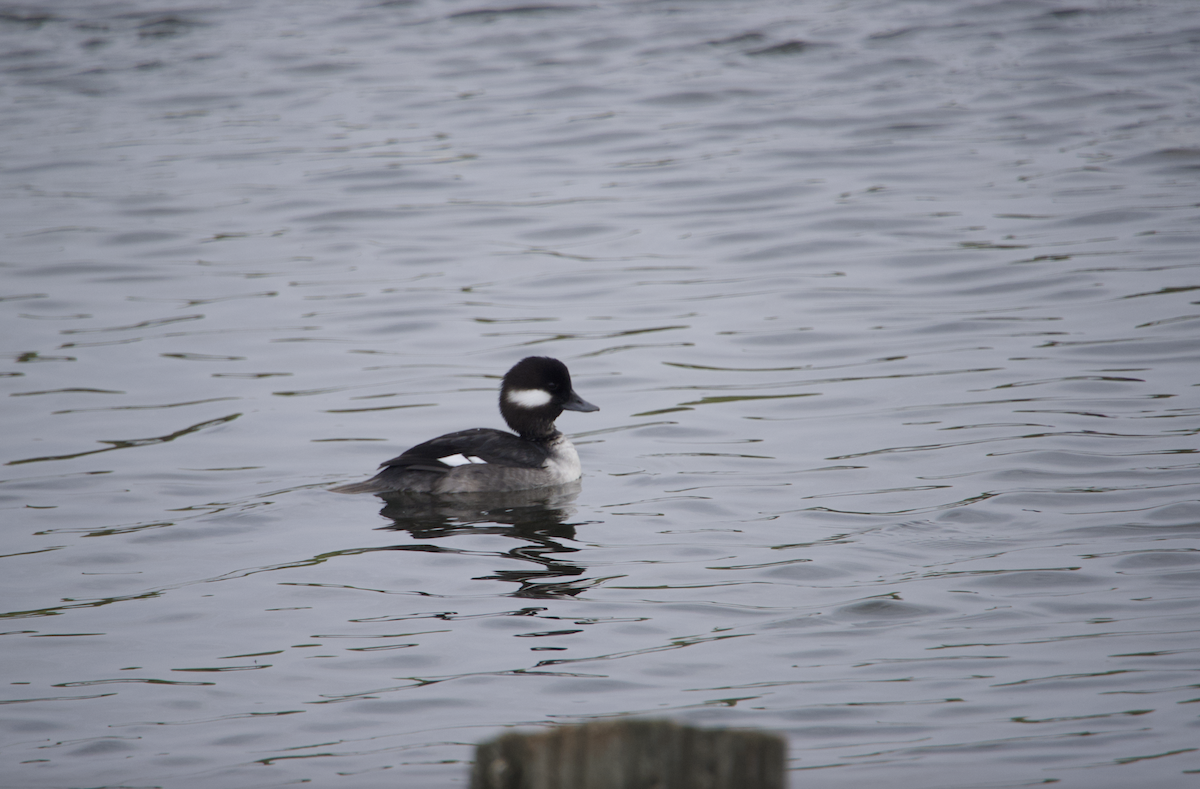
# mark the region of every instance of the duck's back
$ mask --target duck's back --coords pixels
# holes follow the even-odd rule
[[[549,474],[546,467],[555,450],[562,442],[561,433],[545,441],[525,439],[507,432],[491,428],[476,428],[443,435],[413,447],[396,457],[381,464],[381,471],[369,481],[334,488],[336,492],[352,493],[405,491],[423,493],[461,493],[487,491],[515,491],[559,483],[563,475],[557,467]]]

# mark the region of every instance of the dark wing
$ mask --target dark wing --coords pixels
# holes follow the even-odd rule
[[[445,473],[449,472],[454,466],[441,462],[440,458],[461,455],[479,458],[488,464],[521,468],[540,468],[548,457],[548,451],[539,444],[522,439],[511,433],[491,428],[477,428],[444,435],[410,448],[401,455],[383,463],[380,467],[409,469]]]

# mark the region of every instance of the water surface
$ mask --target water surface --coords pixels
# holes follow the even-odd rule
[[[782,731],[795,787],[1186,786],[1199,776],[1200,598],[1198,109],[1200,13],[1192,2],[672,2],[489,4],[465,0],[345,3],[65,1],[0,10],[0,295],[4,634],[0,785],[18,787],[465,786],[473,744],[502,730],[629,715]],[[505,369],[531,353],[562,358],[598,414],[564,414],[586,469],[580,489],[479,506],[385,502],[327,492],[415,443],[448,430],[500,424],[494,392]]]

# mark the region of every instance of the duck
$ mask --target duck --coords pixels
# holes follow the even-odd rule
[[[556,358],[533,356],[518,361],[503,377],[499,395],[499,411],[512,433],[493,428],[475,428],[442,435],[417,445],[381,464],[381,469],[372,479],[331,488],[334,493],[389,493],[450,494],[504,493],[564,485],[581,479],[582,467],[575,447],[554,424],[563,411],[595,412],[600,409],[575,393],[567,366]]]

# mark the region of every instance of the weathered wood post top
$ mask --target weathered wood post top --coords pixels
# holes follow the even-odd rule
[[[787,745],[781,736],[754,730],[696,728],[664,720],[631,719],[561,726],[533,733],[508,733],[477,746],[469,789],[785,789],[784,766]]]

